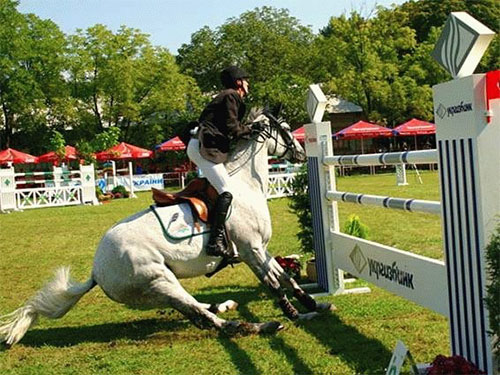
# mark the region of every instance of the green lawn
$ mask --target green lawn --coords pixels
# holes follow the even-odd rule
[[[0,351],[0,374],[334,374],[382,374],[388,363],[397,339],[405,342],[418,362],[430,362],[438,353],[447,354],[449,345],[447,321],[441,316],[372,286],[371,294],[319,298],[336,303],[338,311],[315,320],[298,324],[288,321],[245,265],[226,269],[210,280],[204,277],[183,281],[184,286],[201,301],[214,302],[231,298],[241,303],[238,311],[223,314],[229,318],[256,321],[280,320],[287,328],[273,336],[224,337],[213,331],[200,331],[172,309],[145,311],[130,310],[107,299],[99,288],[92,290],[61,320],[42,319],[13,349]],[[0,216],[0,314],[9,313],[40,288],[59,265],[71,265],[73,276],[80,281],[86,279],[90,272],[94,250],[103,233],[116,221],[150,205],[149,193],[140,193],[138,199],[117,200],[105,205],[31,210]],[[414,214],[349,204],[339,204],[341,227],[349,214],[356,213],[370,229],[369,239],[436,258],[442,258],[439,218],[428,214]],[[424,173],[422,186],[410,175],[410,186],[396,187],[394,174],[387,175],[347,177],[338,179],[338,189],[384,195],[438,200],[437,173]],[[276,255],[298,253],[297,220],[289,210],[287,198],[269,202],[273,219],[273,238],[269,250]]]

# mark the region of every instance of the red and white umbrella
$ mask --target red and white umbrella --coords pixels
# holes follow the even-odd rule
[[[18,164],[37,163],[38,159],[37,157],[17,150],[10,148],[0,151],[0,164],[4,164],[10,162],[14,164]]]
[[[363,139],[367,138],[371,138],[390,137],[394,135],[391,130],[387,128],[373,123],[363,121],[359,121],[337,132],[333,135],[334,139],[341,140],[361,140],[361,152],[364,154]]]
[[[133,159],[148,158],[152,156],[153,152],[149,150],[123,142],[112,147],[107,150],[96,153],[96,159],[99,161],[114,160]]]
[[[304,126],[301,127],[293,131],[292,134],[296,140],[300,142],[300,143],[304,143],[305,139],[305,130]]]
[[[77,152],[75,148],[76,147],[71,146],[67,145],[69,146],[65,146],[65,152],[64,156],[61,157],[54,151],[49,152],[39,156],[38,159],[39,163],[46,162],[57,162],[61,160],[76,160],[78,159]]]
[[[178,136],[175,137],[170,139],[156,146],[155,149],[158,151],[174,151],[185,150],[186,146],[181,140]]]
[[[425,135],[436,134],[436,128],[435,124],[414,118],[392,129],[393,133],[397,136],[404,136]]]
[[[397,136],[414,136],[415,144],[415,149],[417,149],[417,135],[431,135],[436,133],[436,128],[435,124],[414,118],[402,124],[401,124],[392,130],[393,134]]]

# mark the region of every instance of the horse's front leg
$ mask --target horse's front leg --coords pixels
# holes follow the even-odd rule
[[[315,300],[312,296],[302,289],[296,281],[285,272],[283,272],[280,280],[282,285],[293,292],[294,297],[306,308],[311,312],[330,311],[336,310],[336,307],[332,304],[327,302],[325,303],[320,303]]]
[[[291,287],[290,277],[284,271],[274,258],[261,246],[252,245],[249,251],[245,251],[240,253],[243,260],[252,270],[262,283],[266,285],[277,300],[280,307],[286,316],[292,320],[305,320],[310,319],[317,315],[315,311],[309,313],[303,314],[298,311],[288,299],[285,290],[282,285],[283,282],[286,287]],[[310,300],[308,300],[309,306],[316,308],[316,301],[309,296]],[[297,284],[293,281],[298,289],[308,296]],[[301,293],[297,292],[296,296],[300,295],[303,302],[306,297],[302,297]]]

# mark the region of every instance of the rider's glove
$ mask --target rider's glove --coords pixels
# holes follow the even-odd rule
[[[262,132],[265,128],[267,126],[263,123],[259,121],[260,122],[253,122],[251,125],[251,129],[252,133],[256,133],[258,134]]]

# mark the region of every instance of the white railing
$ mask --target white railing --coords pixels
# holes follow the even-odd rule
[[[82,190],[81,186],[74,186],[72,187],[52,187],[28,189],[19,189],[15,191],[16,201],[18,209],[24,209],[48,207],[52,207],[72,205],[76,205],[81,204]]]
[[[33,208],[50,207],[83,204],[89,203],[94,204],[98,204],[95,192],[95,184],[94,169],[92,165],[81,165],[78,170],[69,170],[54,166],[53,171],[20,173],[15,173],[14,168],[0,169],[0,211],[4,212],[12,210],[20,210]]]
[[[269,177],[267,198],[269,199],[289,196],[293,194],[293,188],[292,184],[295,177],[297,173],[293,172],[291,173],[282,173],[270,174]]]

